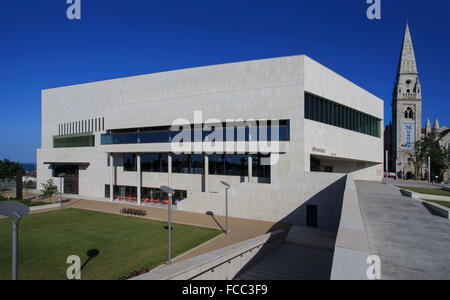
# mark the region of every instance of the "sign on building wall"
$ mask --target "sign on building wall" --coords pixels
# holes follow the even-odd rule
[[[403,122],[402,125],[402,148],[410,149],[414,149],[415,135],[415,122]]]

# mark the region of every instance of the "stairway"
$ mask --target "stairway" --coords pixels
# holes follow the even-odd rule
[[[334,245],[333,235],[326,232],[308,229],[292,227],[287,240],[271,253],[262,258],[252,265],[246,268],[233,279],[239,280],[326,280],[330,279],[331,269],[333,257],[333,247],[322,247],[325,245]],[[322,241],[319,244],[317,237]],[[310,241],[314,241],[314,243],[307,243]],[[325,239],[329,241],[324,243]]]

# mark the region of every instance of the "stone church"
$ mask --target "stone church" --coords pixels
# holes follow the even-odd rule
[[[401,171],[403,166],[403,173],[405,178],[414,178],[421,179],[427,171],[425,167],[422,173],[416,176],[413,164],[408,162],[408,159],[413,152],[415,142],[425,135],[435,131],[440,133],[440,145],[450,149],[450,129],[446,126],[440,126],[437,117],[436,117],[432,128],[428,118],[425,128],[422,128],[422,89],[418,74],[418,70],[409,26],[407,23],[402,46],[392,98],[392,122],[385,129],[384,139],[385,151],[388,151],[388,164],[389,172],[396,173],[401,177]],[[446,170],[443,180],[448,182],[450,170]]]

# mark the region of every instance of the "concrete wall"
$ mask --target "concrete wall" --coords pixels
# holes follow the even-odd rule
[[[355,179],[368,180],[381,180],[383,172],[383,129],[379,128],[382,133],[380,138],[358,133],[353,131],[310,120],[304,120],[305,128],[304,146],[305,162],[305,171],[310,171],[309,166],[310,155],[319,155],[333,159],[346,159],[340,163],[347,162],[344,167],[338,167],[335,172],[348,173],[353,172]],[[304,62],[305,74],[304,89],[306,91],[373,116],[381,120],[384,120],[384,101],[370,93],[338,74],[306,56]],[[315,152],[312,148],[321,148],[326,152]],[[355,163],[348,162],[352,159]]]
[[[355,184],[351,174],[346,177],[346,186],[344,194],[342,212],[335,246],[331,278],[333,280],[367,280],[367,270],[369,266],[367,263],[367,259],[370,255],[368,240],[365,228],[360,209],[358,197]]]
[[[171,265],[167,265],[132,279],[133,280],[189,280],[193,279],[198,280],[228,280],[232,279],[249,263],[255,261],[261,256],[265,255],[280,245],[283,240],[283,232],[279,230],[245,241],[220,249],[177,263]]]

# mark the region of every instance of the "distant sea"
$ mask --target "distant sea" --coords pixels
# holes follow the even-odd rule
[[[26,171],[35,171],[36,169],[36,163],[21,163],[23,167]]]

